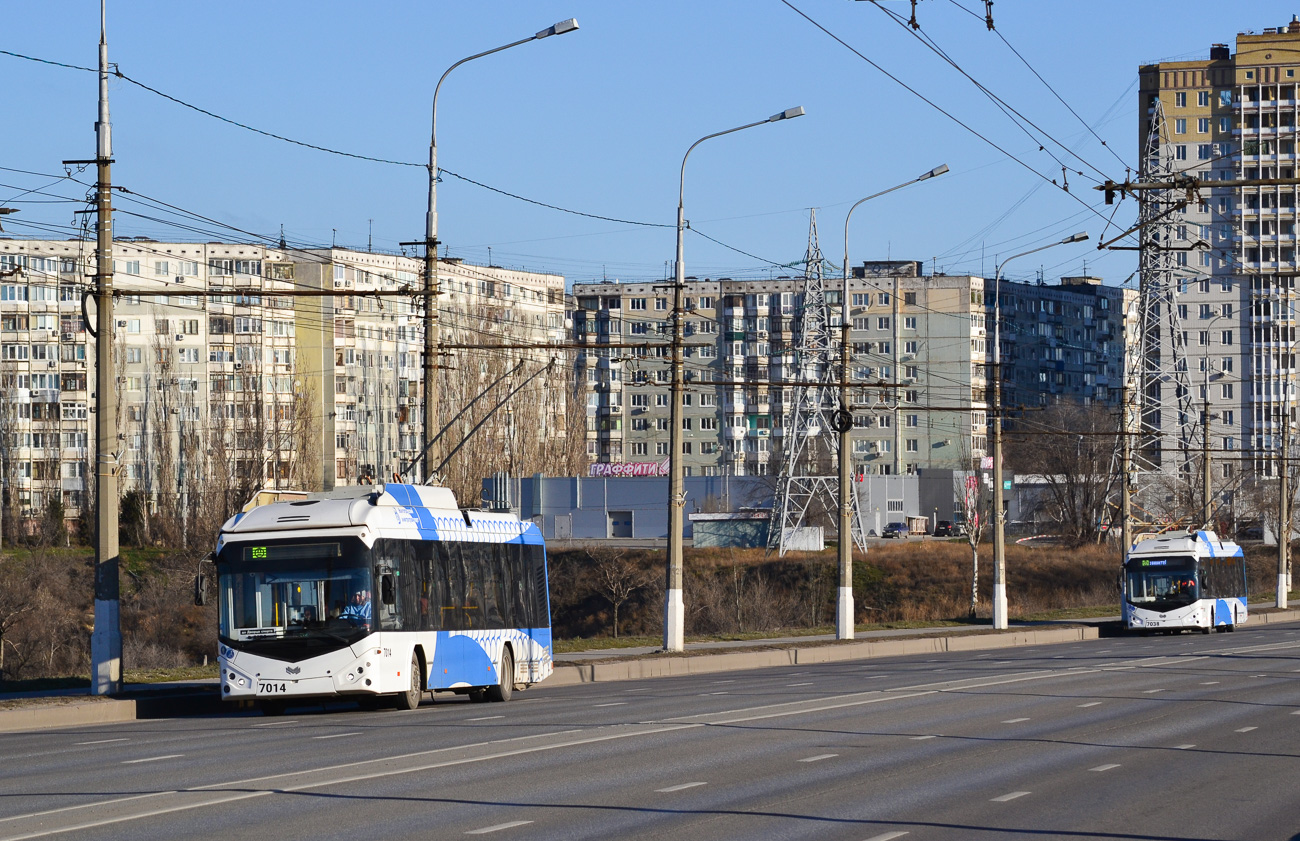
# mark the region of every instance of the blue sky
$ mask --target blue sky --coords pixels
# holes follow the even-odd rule
[[[1236,32],[1286,24],[1299,6],[1263,0],[1238,5],[1198,0],[996,0],[996,34],[985,29],[982,0],[919,0],[921,29],[960,67],[1039,127],[1026,132],[884,10],[908,17],[908,0],[661,0],[482,0],[478,2],[225,2],[218,4],[109,0],[109,58],[134,80],[236,121],[319,146],[418,164],[427,158],[431,96],[438,77],[455,61],[576,16],[582,29],[468,63],[449,76],[439,102],[439,164],[447,170],[540,203],[646,225],[594,219],[529,204],[445,175],[439,189],[440,237],[454,257],[506,266],[558,272],[573,280],[662,278],[671,255],[681,155],[698,138],[801,104],[808,116],[708,141],[692,153],[686,175],[687,274],[703,277],[762,277],[793,272],[779,266],[804,256],[810,208],[817,208],[821,248],[837,264],[843,252],[844,215],[856,200],[946,163],[951,173],[861,206],[853,215],[849,259],[917,259],[948,273],[992,273],[995,260],[1084,229],[1094,240],[1016,262],[1012,278],[1088,272],[1122,284],[1137,266],[1133,253],[1095,250],[1112,211],[1090,187],[1105,177],[1121,179],[1137,159],[1136,66],[1147,61],[1206,56],[1211,42],[1233,43]],[[386,250],[423,237],[425,170],[345,158],[266,138],[204,116],[119,79],[111,85],[116,184],[228,225],[301,244],[367,245]],[[94,157],[95,75],[0,55],[0,167],[60,175],[63,160]],[[85,66],[96,64],[98,0],[55,0],[7,7],[0,50]],[[4,224],[11,237],[70,231],[83,185],[0,169],[0,204],[22,208]],[[206,222],[200,235],[168,224],[177,217],[148,211],[165,222],[122,215],[117,233],[168,239],[230,239],[237,235]],[[988,139],[981,140],[806,20],[796,9]],[[999,33],[1052,85],[1063,106],[999,37]],[[1132,202],[1120,206],[1111,227],[1132,222]]]

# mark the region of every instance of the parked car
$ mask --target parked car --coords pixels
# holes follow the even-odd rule
[[[881,538],[901,538],[907,536],[908,532],[908,528],[906,524],[901,522],[890,522],[882,529]]]
[[[932,534],[936,537],[950,537],[954,534],[952,521],[941,520],[936,523]]]

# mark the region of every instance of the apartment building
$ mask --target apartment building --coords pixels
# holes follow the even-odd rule
[[[1158,101],[1167,129],[1158,142],[1162,156],[1175,171],[1190,173],[1207,183],[1172,228],[1170,243],[1175,251],[1176,309],[1181,336],[1162,335],[1162,358],[1173,359],[1172,340],[1180,338],[1192,394],[1215,405],[1208,435],[1213,451],[1253,450],[1255,472],[1267,476],[1275,470],[1270,454],[1280,447],[1282,411],[1296,417],[1296,184],[1263,183],[1247,186],[1214,186],[1215,181],[1286,179],[1296,176],[1297,85],[1300,80],[1300,19],[1289,24],[1236,35],[1235,51],[1226,44],[1212,45],[1208,58],[1139,66],[1140,148],[1145,148]],[[1175,436],[1183,419],[1171,401],[1179,395],[1166,385],[1162,394],[1161,430]],[[1216,465],[1216,480],[1230,480],[1244,462],[1224,455]]]
[[[258,487],[319,487],[387,480],[409,468],[422,447],[422,305],[412,296],[365,296],[366,291],[419,289],[422,264],[417,258],[336,248],[300,250],[231,243],[171,243],[139,238],[115,241],[114,337],[123,491],[138,490],[152,503],[186,506],[197,490],[225,489],[236,497]],[[74,520],[85,502],[93,447],[95,344],[83,321],[83,295],[94,285],[94,242],[0,239],[0,383],[6,399],[0,417],[0,457],[11,507],[34,517],[56,499]],[[441,339],[452,346],[516,339],[522,344],[553,345],[566,339],[562,276],[439,260]],[[458,385],[451,372],[461,360],[476,383],[491,372],[475,351],[457,347],[439,361],[444,389]],[[563,436],[563,408],[511,431],[518,436]],[[337,295],[309,297],[284,294],[300,290],[332,291]],[[512,364],[539,356],[523,349],[510,357]],[[452,400],[443,415],[450,417],[464,405]]]
[[[993,282],[976,276],[924,275],[920,262],[867,262],[853,268],[849,292],[853,463],[859,474],[908,475],[926,469],[966,470],[988,453],[988,390],[995,302]],[[687,475],[766,475],[779,472],[784,418],[793,389],[783,384],[794,370],[803,280],[787,277],[768,280],[686,279],[684,320],[686,388],[682,454]],[[665,283],[575,283],[574,338],[581,345],[574,374],[587,388],[587,445],[593,472],[604,475],[659,475],[669,454],[669,345],[671,338],[670,290]],[[1004,398],[1008,407],[1042,405],[1056,401],[1118,403],[1123,376],[1126,315],[1136,292],[1102,285],[1097,278],[1064,278],[1058,285],[1003,283],[1001,292]],[[834,327],[840,327],[840,289],[826,291]]]

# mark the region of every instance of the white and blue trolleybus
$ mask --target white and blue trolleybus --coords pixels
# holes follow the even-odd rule
[[[514,516],[460,509],[450,489],[389,483],[373,487],[347,488],[249,507],[223,525],[215,554],[219,620],[219,662],[223,699],[256,701],[270,715],[301,699],[353,698],[370,707],[386,699],[400,708],[413,709],[426,691],[453,691],[477,700],[506,701],[514,691],[545,679],[553,671],[545,547],[537,526]]]
[[[1212,531],[1179,532],[1139,536],[1124,562],[1122,578],[1122,616],[1126,628],[1141,631],[1179,632],[1183,629],[1198,629],[1207,634],[1214,628],[1230,631],[1247,620],[1247,582],[1243,551],[1237,543],[1222,540]]]

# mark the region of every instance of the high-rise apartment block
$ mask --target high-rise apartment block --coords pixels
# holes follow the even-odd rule
[[[1226,43],[1211,46],[1208,59],[1154,63],[1139,67],[1140,107],[1139,148],[1146,149],[1159,103],[1165,130],[1154,142],[1160,156],[1174,172],[1194,174],[1204,186],[1167,229],[1163,247],[1174,249],[1175,315],[1182,326],[1166,329],[1160,353],[1167,367],[1175,364],[1174,343],[1181,338],[1181,363],[1196,406],[1207,400],[1215,406],[1208,433],[1213,452],[1243,449],[1258,454],[1252,465],[1265,476],[1273,472],[1271,454],[1280,444],[1282,410],[1295,414],[1296,294],[1297,269],[1296,186],[1272,180],[1295,178],[1300,74],[1300,20],[1286,25],[1237,35],[1235,53]],[[1160,424],[1168,448],[1187,419],[1172,404],[1167,384],[1161,397]],[[1229,479],[1243,462],[1225,455],[1215,455],[1217,480]],[[1214,186],[1225,179],[1259,182],[1245,186]]]
[[[919,262],[868,262],[854,268],[850,279],[852,444],[856,472],[892,476],[930,468],[967,470],[987,454],[989,410],[987,394],[995,299],[993,282],[976,276],[923,275]],[[683,458],[688,475],[765,475],[779,473],[784,418],[788,410],[803,297],[801,278],[686,280],[684,321],[686,350]],[[580,349],[575,373],[587,386],[587,447],[596,472],[651,471],[669,455],[669,344],[671,337],[671,291],[664,283],[575,283],[573,328]],[[1101,285],[1095,278],[1073,278],[1054,286],[1004,282],[1001,292],[1003,363],[1008,405],[1038,405],[1059,400],[1117,403],[1123,374],[1125,314],[1134,292]],[[828,282],[826,295],[836,336],[840,325],[841,284]]]
[[[260,487],[322,487],[388,480],[411,467],[422,446],[422,303],[413,296],[372,296],[365,292],[419,290],[422,264],[418,258],[337,248],[302,250],[230,243],[171,243],[139,238],[115,241],[114,348],[119,418],[122,493],[138,489],[151,504],[164,499],[184,507],[193,494],[224,490],[236,505]],[[57,499],[71,520],[79,515],[92,471],[95,341],[84,326],[95,267],[94,242],[0,239],[0,467],[10,510],[33,517]],[[464,345],[510,342],[542,346],[565,341],[564,277],[439,260],[441,339],[450,347],[439,361],[443,387],[473,389],[491,373],[482,353],[462,349]],[[524,435],[563,436],[563,407],[522,428]],[[499,364],[549,360],[550,353],[516,350]],[[453,400],[443,413],[449,418],[465,406]],[[294,296],[303,291],[334,293],[321,296]]]

